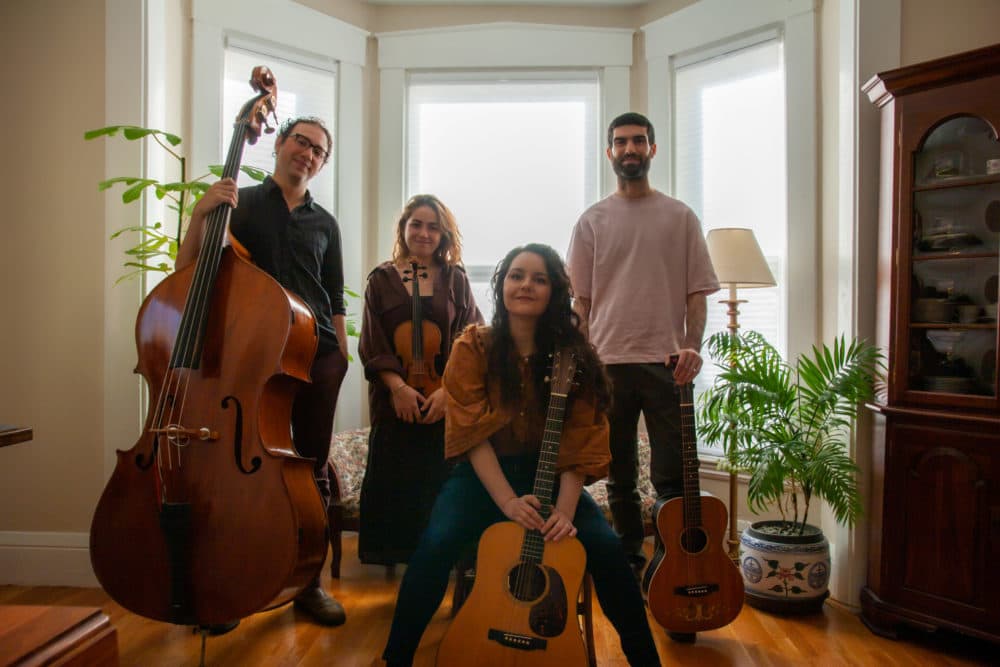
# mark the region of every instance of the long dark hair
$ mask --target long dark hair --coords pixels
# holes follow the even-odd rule
[[[501,402],[508,407],[518,405],[521,379],[516,360],[517,355],[510,329],[509,315],[503,297],[504,280],[515,258],[526,251],[535,254],[543,259],[551,288],[551,296],[546,309],[539,319],[535,331],[535,353],[531,360],[537,397],[545,400],[537,407],[542,411],[549,394],[549,387],[545,381],[551,361],[549,356],[556,347],[572,349],[577,361],[579,387],[586,393],[593,393],[599,410],[606,410],[610,403],[610,384],[598,356],[579,329],[579,317],[571,308],[572,291],[565,265],[557,252],[548,245],[533,243],[511,249],[497,266],[491,282],[494,310],[492,321],[492,340],[487,369],[488,381],[499,380]]]

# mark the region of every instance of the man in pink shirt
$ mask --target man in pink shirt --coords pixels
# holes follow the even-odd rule
[[[644,537],[638,481],[637,431],[640,412],[644,415],[651,446],[651,480],[660,499],[682,495],[680,408],[674,385],[691,382],[703,366],[700,352],[706,317],[706,296],[720,289],[697,217],[688,206],[651,188],[647,175],[656,150],[654,130],[648,119],[637,113],[626,113],[614,119],[609,126],[607,155],[619,180],[616,191],[584,212],[574,228],[567,256],[574,295],[574,305],[613,382],[613,403],[609,417],[612,460],[608,480],[609,501],[614,524],[638,578],[646,562],[641,547]],[[672,353],[680,355],[672,369],[667,361]]]

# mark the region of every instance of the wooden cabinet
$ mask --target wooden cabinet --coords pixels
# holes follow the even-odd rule
[[[1000,386],[998,382],[998,278],[1000,267],[1000,51],[999,45],[876,75],[863,89],[881,110],[882,128],[877,326],[878,343],[888,355],[888,387],[882,401],[871,406],[876,414],[868,583],[862,592],[863,619],[876,633],[892,635],[901,622],[929,629],[944,627],[1000,642],[1000,572],[993,566],[1000,558]]]

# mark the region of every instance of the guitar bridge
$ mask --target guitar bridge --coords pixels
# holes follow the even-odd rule
[[[696,585],[679,586],[674,589],[674,594],[683,597],[689,597],[693,598],[706,596],[712,593],[718,592],[719,588],[718,584],[694,584]]]
[[[488,640],[496,642],[503,646],[510,648],[527,651],[538,650],[545,650],[547,646],[547,641],[543,639],[517,633],[508,632],[494,629],[488,630]]]

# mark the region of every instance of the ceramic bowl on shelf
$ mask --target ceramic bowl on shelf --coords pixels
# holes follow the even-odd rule
[[[930,323],[951,322],[955,314],[955,304],[944,298],[916,298],[912,310],[912,319],[916,322]]]
[[[925,251],[939,251],[959,250],[965,248],[982,244],[982,240],[974,234],[966,232],[952,232],[927,235],[920,239],[918,246],[919,249]]]
[[[924,388],[928,391],[962,394],[972,393],[975,389],[975,382],[973,378],[969,377],[939,375],[941,376],[925,376],[923,379]]]

